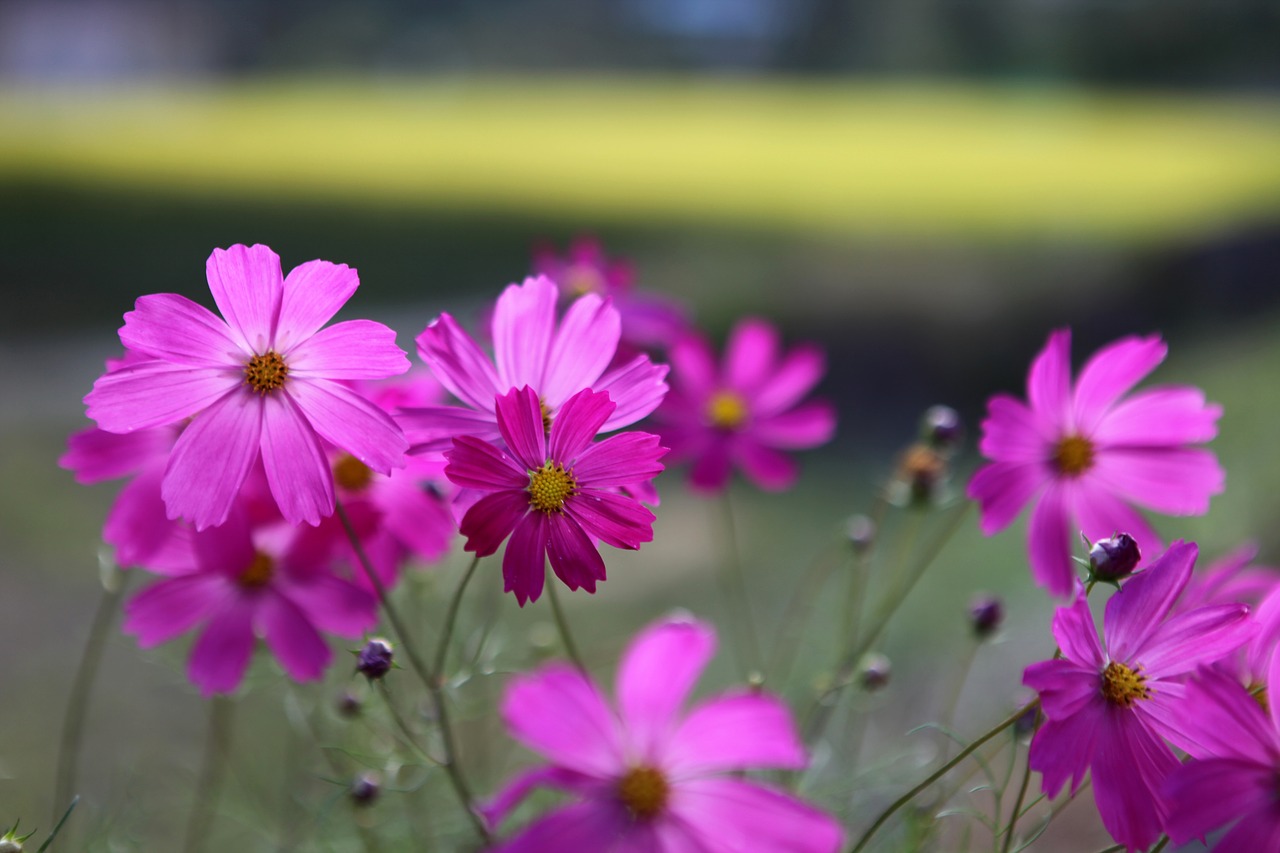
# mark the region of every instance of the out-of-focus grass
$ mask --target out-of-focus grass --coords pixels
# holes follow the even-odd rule
[[[167,86],[91,91],[0,90],[0,178],[37,178],[195,193],[334,198],[438,208],[590,217],[596,223],[662,221],[851,233],[953,234],[1012,238],[1062,232],[1112,239],[1163,237],[1280,207],[1280,110],[1266,102],[1083,93],[1057,90],[853,83],[543,78],[372,82],[317,80]]]

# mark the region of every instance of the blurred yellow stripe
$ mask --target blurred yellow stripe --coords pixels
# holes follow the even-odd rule
[[[699,222],[857,234],[931,233],[1020,237],[1062,232],[1125,239],[1206,227],[1262,211],[1280,211],[1280,110],[1266,102],[920,85],[653,79],[467,79],[379,82],[313,80],[151,87],[99,92],[0,89],[0,178],[33,177],[195,193],[311,197],[615,221]]]

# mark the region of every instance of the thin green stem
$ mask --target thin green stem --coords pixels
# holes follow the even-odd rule
[[[417,738],[395,705],[385,681],[379,679],[376,683],[377,691],[383,699],[385,704],[392,719],[405,742],[421,759],[435,766],[442,766],[442,762],[432,756],[422,747],[417,743]]]
[[[566,654],[577,668],[585,675],[588,671],[579,652],[561,605],[555,579],[549,578],[547,584],[547,589],[554,620]]]
[[[1001,848],[1002,853],[1008,853],[1012,845],[1017,825],[1021,816],[1022,805],[1025,799],[1029,784],[1031,774],[1030,761],[1030,750],[1028,750],[1027,759],[1017,795],[1015,799],[1009,823],[1005,833],[1004,841]],[[1035,728],[1038,729],[1042,715],[1037,709],[1036,724]]]
[[[65,709],[59,747],[51,823],[56,822],[72,798],[76,784],[76,772],[91,693],[106,646],[106,637],[126,589],[128,576],[112,566],[104,577],[104,591],[99,600],[73,681]]]
[[[790,673],[803,628],[810,621],[808,617],[813,607],[818,591],[822,589],[835,568],[848,559],[841,555],[830,557],[828,547],[809,567],[804,574],[803,579],[789,599],[783,614],[773,652],[766,661],[767,671],[778,673]]]
[[[882,812],[851,849],[850,853],[856,853],[864,849],[876,832],[901,808],[933,784],[984,744],[1015,723],[1023,714],[1039,705],[1040,700],[1036,699],[1016,711],[992,729],[968,745],[954,758],[947,762],[927,778],[900,797]]]
[[[481,557],[477,554],[472,560],[461,579],[448,605],[434,662],[434,671],[442,677],[445,671],[449,646],[463,595],[479,564]]]
[[[722,572],[722,582],[728,598],[733,599],[734,621],[739,627],[741,642],[745,649],[736,651],[741,677],[746,680],[763,665],[763,656],[761,652],[743,565],[739,548],[730,490],[726,488],[721,502],[722,520],[728,553]]]
[[[458,759],[458,749],[442,684],[417,651],[404,624],[391,602],[385,586],[372,567],[356,532],[340,501],[335,501],[335,510],[353,547],[360,565],[374,588],[380,603],[398,637],[412,668],[431,695],[445,753],[444,767],[457,797],[476,832],[486,844],[492,842],[492,835],[474,806],[472,796]]]
[[[1166,848],[1170,841],[1170,837],[1166,835],[1151,849],[1150,853],[1160,853]]]
[[[286,714],[294,725],[303,727],[336,778],[350,777],[350,772],[334,756],[334,750],[322,744],[322,736],[312,716],[313,712],[303,709],[295,691],[291,688],[290,694],[294,713]],[[376,835],[358,820],[351,822],[355,828],[366,853],[377,853],[380,849]]]
[[[197,785],[191,814],[187,825],[183,850],[187,853],[194,853],[204,848],[215,813],[229,756],[234,719],[234,703],[229,697],[215,695],[211,701],[209,725],[201,772]]]

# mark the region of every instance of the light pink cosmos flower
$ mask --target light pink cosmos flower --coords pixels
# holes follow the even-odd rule
[[[1180,763],[1163,739],[1185,746],[1187,710],[1183,702],[1186,675],[1200,665],[1218,661],[1249,640],[1253,630],[1245,604],[1206,606],[1166,618],[1189,578],[1198,551],[1193,543],[1176,542],[1146,570],[1130,577],[1107,603],[1104,619],[1106,642],[1101,644],[1082,589],[1073,605],[1056,610],[1052,631],[1064,657],[1029,665],[1022,682],[1039,693],[1046,721],[1032,741],[1028,765],[1043,774],[1043,791],[1053,798],[1070,779],[1073,796],[1088,770],[1092,768],[1093,793],[1103,824],[1115,840],[1134,851],[1148,848],[1160,834],[1169,811],[1160,791],[1165,779]]]
[[[321,329],[358,289],[358,277],[349,267],[316,260],[297,267],[284,279],[278,256],[266,246],[215,248],[207,263],[208,282],[223,319],[181,295],[159,294],[140,297],[119,332],[124,345],[155,360],[125,366],[100,377],[86,400],[89,415],[104,431],[124,433],[191,420],[174,446],[161,486],[169,516],[189,519],[198,530],[224,522],[253,463],[261,456],[273,496],[288,521],[315,524],[334,511],[333,482],[321,439],[338,446],[381,474],[402,466],[407,443],[393,419],[341,383],[347,380],[379,378],[405,372],[410,364],[387,326],[367,320],[346,321]]]
[[[1214,438],[1222,408],[1206,402],[1201,390],[1183,385],[1149,389],[1122,400],[1123,395],[1164,360],[1168,348],[1158,336],[1122,338],[1097,352],[1085,365],[1073,390],[1071,381],[1069,329],[1052,332],[1046,346],[1033,363],[1026,382],[1029,405],[1003,394],[990,399],[979,450],[994,462],[979,470],[968,485],[968,496],[981,502],[983,532],[989,536],[1009,525],[1028,503],[1033,505],[1028,536],[1029,556],[1034,579],[1054,596],[1067,597],[1074,590],[1073,542],[1080,531],[1093,542],[1124,530],[1136,540],[1143,553],[1159,553],[1162,542],[1132,503],[1175,516],[1206,513],[1211,496],[1223,490],[1224,474],[1211,451],[1186,446]]]
[[[571,589],[583,588],[594,593],[596,581],[605,579],[605,566],[594,540],[632,551],[652,539],[653,514],[638,502],[614,490],[653,478],[664,468],[659,461],[667,452],[654,434],[624,432],[597,443],[593,440],[616,408],[607,394],[583,390],[566,400],[552,424],[548,439],[537,394],[527,386],[497,398],[498,427],[511,455],[491,443],[471,436],[455,437],[445,474],[454,484],[486,493],[465,512],[459,529],[467,539],[465,550],[484,556],[491,554],[510,536],[503,559],[504,589],[515,594],[520,605],[541,595],[548,557],[553,571]]]
[[[1175,769],[1162,789],[1170,810],[1165,829],[1175,844],[1181,845],[1232,822],[1236,825],[1211,848],[1216,853],[1258,853],[1280,849],[1280,708],[1273,698],[1269,703],[1270,717],[1244,687],[1222,672],[1204,669],[1186,686],[1189,713],[1184,727],[1194,743],[1187,748],[1198,759]],[[1269,697],[1280,697],[1280,681],[1274,668],[1267,682]]]
[[[494,356],[492,360],[447,312],[440,315],[417,339],[419,354],[445,388],[462,402],[463,406],[405,407],[400,417],[416,454],[448,450],[455,435],[472,435],[488,441],[499,438],[494,399],[520,387],[531,387],[542,405],[547,422],[552,422],[567,399],[585,388],[608,395],[616,407],[602,428],[606,433],[630,425],[654,411],[667,391],[665,365],[655,365],[643,354],[620,366],[609,370],[619,343],[621,319],[610,300],[589,293],[576,300],[556,324],[557,285],[538,276],[507,287],[497,302],[492,321]]]
[[[585,236],[574,239],[563,256],[550,246],[539,246],[534,253],[534,273],[549,278],[559,286],[563,299],[574,299],[590,292],[611,297],[621,317],[621,346],[627,357],[656,348],[665,349],[673,345],[689,328],[687,311],[676,301],[655,294],[638,292],[634,288],[634,269],[628,261],[607,257],[599,241],[592,237]]]
[[[553,763],[517,777],[485,812],[496,824],[538,785],[574,794],[578,801],[542,816],[498,849],[503,853],[558,853],[571,850],[598,853],[738,853],[749,850],[782,853],[829,853],[840,848],[843,832],[833,819],[774,787],[739,777],[738,772],[752,768],[802,769],[808,761],[785,704],[760,691],[730,693],[704,701],[683,715],[680,709],[715,649],[715,630],[702,622],[665,620],[642,631],[624,653],[617,676],[616,710],[582,672],[565,664],[552,664],[512,680],[505,693],[500,711],[512,736]]]
[[[124,632],[136,635],[141,646],[153,647],[200,626],[200,634],[191,651],[187,673],[204,695],[233,692],[245,675],[257,638],[261,637],[289,676],[298,681],[319,680],[333,656],[320,631],[354,639],[377,622],[376,601],[370,593],[334,575],[328,566],[307,560],[307,553],[293,550],[295,528],[287,524],[252,525],[238,505],[223,525],[193,535],[193,555],[187,571],[155,583],[132,598],[125,606]]]
[[[826,400],[801,401],[824,375],[825,357],[815,345],[799,345],[781,357],[777,330],[764,320],[748,318],[739,322],[729,335],[723,366],[717,364],[711,346],[699,336],[686,336],[671,352],[673,390],[655,416],[663,439],[672,449],[671,462],[691,461],[690,482],[699,491],[716,491],[726,488],[734,466],[740,467],[751,481],[766,490],[785,490],[793,484],[798,473],[795,461],[783,451],[813,448],[830,440],[835,430],[835,410]]]

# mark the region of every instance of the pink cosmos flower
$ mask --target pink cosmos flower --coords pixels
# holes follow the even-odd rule
[[[237,506],[223,525],[194,534],[192,558],[187,571],[155,583],[132,598],[125,606],[124,632],[137,636],[140,646],[151,647],[202,626],[189,658],[188,675],[205,696],[234,691],[244,677],[257,637],[261,637],[289,676],[298,681],[319,680],[333,655],[320,630],[354,639],[377,622],[376,601],[369,592],[333,575],[328,566],[308,560],[305,551],[294,551],[294,528],[287,524],[250,525],[247,514]]]
[[[1093,542],[1123,530],[1134,537],[1143,553],[1159,553],[1161,541],[1132,503],[1176,516],[1207,512],[1210,496],[1222,492],[1224,475],[1211,451],[1186,446],[1214,438],[1221,407],[1207,403],[1201,390],[1183,386],[1148,389],[1122,400],[1123,395],[1162,362],[1168,349],[1158,336],[1124,338],[1100,350],[1086,363],[1073,390],[1070,373],[1070,331],[1052,332],[1046,346],[1033,362],[1026,385],[1030,406],[1004,394],[991,397],[979,448],[993,462],[976,472],[966,493],[981,503],[983,533],[991,535],[1009,525],[1027,504],[1034,505],[1027,539],[1033,577],[1054,596],[1066,597],[1073,593],[1075,572],[1070,551],[1079,531]]]
[[[1083,590],[1072,605],[1057,609],[1052,630],[1064,657],[1030,665],[1024,673],[1023,683],[1039,692],[1046,721],[1032,740],[1029,767],[1042,773],[1043,791],[1053,798],[1070,778],[1073,796],[1091,767],[1094,796],[1103,824],[1115,840],[1132,850],[1147,849],[1160,834],[1169,811],[1160,791],[1165,778],[1180,764],[1163,738],[1183,747],[1187,740],[1184,676],[1199,665],[1218,661],[1249,640],[1253,628],[1245,604],[1232,604],[1199,608],[1165,619],[1190,577],[1197,552],[1196,545],[1176,542],[1146,570],[1132,576],[1107,603],[1104,620],[1106,643],[1100,643]]]
[[[503,559],[504,590],[514,592],[520,605],[541,595],[547,558],[557,576],[571,589],[583,588],[594,593],[596,581],[605,579],[605,566],[594,540],[631,551],[652,540],[653,514],[638,502],[613,490],[655,477],[663,468],[659,461],[666,452],[655,435],[628,431],[597,443],[592,441],[616,409],[607,394],[583,390],[566,400],[546,437],[538,395],[527,386],[497,398],[497,423],[510,454],[490,443],[468,435],[455,438],[445,473],[456,485],[486,493],[465,512],[459,529],[467,539],[465,550],[484,556],[491,554],[510,536]]]
[[[715,650],[715,630],[701,622],[666,620],[641,631],[624,653],[618,673],[616,710],[582,671],[555,663],[514,679],[505,692],[501,712],[512,737],[553,762],[514,779],[485,812],[496,824],[538,785],[567,791],[579,800],[542,816],[498,849],[504,853],[557,853],[568,850],[601,853],[735,853],[752,850],[786,853],[827,853],[839,849],[843,835],[835,820],[781,791],[735,774],[749,768],[801,769],[808,761],[784,703],[759,691],[731,693],[701,702],[683,716],[680,711],[693,685]]]
[[[641,293],[634,290],[634,269],[629,262],[606,256],[600,242],[592,237],[577,237],[563,256],[550,246],[539,246],[534,253],[534,273],[548,278],[557,283],[564,299],[573,299],[590,292],[611,297],[621,317],[621,346],[629,355],[656,348],[666,349],[674,344],[689,327],[686,310],[675,301],[653,294]]]
[[[741,467],[748,478],[765,490],[789,489],[797,477],[797,463],[781,451],[812,448],[829,441],[835,430],[835,409],[822,399],[800,402],[820,380],[825,370],[825,358],[817,346],[800,345],[780,358],[777,330],[763,319],[744,319],[733,328],[728,341],[723,366],[718,366],[710,345],[699,336],[687,336],[671,352],[673,390],[655,416],[664,441],[672,448],[671,462],[691,460],[690,482],[697,490],[712,491],[725,489],[734,466]]]
[[[1213,846],[1214,853],[1253,853],[1280,850],[1280,734],[1280,708],[1274,700],[1269,703],[1271,717],[1247,690],[1222,672],[1206,669],[1187,685],[1187,705],[1195,711],[1187,715],[1186,732],[1195,743],[1188,750],[1199,759],[1176,768],[1162,788],[1170,809],[1165,829],[1177,845],[1185,844],[1231,822],[1236,825]],[[1280,681],[1274,668],[1268,681],[1268,696],[1280,696]]]
[[[346,321],[321,329],[358,288],[358,277],[349,267],[317,260],[300,265],[283,278],[278,256],[267,247],[236,245],[227,250],[215,249],[207,263],[208,282],[223,319],[181,295],[159,294],[140,297],[119,332],[125,346],[154,360],[115,369],[100,377],[86,400],[89,415],[104,431],[124,433],[192,420],[177,440],[163,477],[162,494],[169,516],[189,519],[199,530],[224,522],[254,461],[261,457],[272,493],[288,521],[315,524],[334,510],[333,482],[321,439],[328,441],[384,475],[402,464],[407,443],[392,418],[342,384],[346,380],[379,378],[404,372],[409,366],[389,327],[367,320]]]
[[[558,325],[556,321],[557,286],[540,276],[507,287],[497,302],[492,321],[494,356],[491,360],[447,312],[431,323],[417,339],[419,353],[436,377],[464,406],[405,407],[400,417],[416,453],[447,451],[455,435],[472,435],[488,441],[499,438],[494,399],[519,387],[531,387],[543,407],[545,420],[550,424],[568,399],[585,388],[608,395],[616,407],[602,428],[606,433],[630,425],[654,411],[667,391],[665,365],[654,365],[642,354],[623,365],[609,370],[619,343],[621,319],[611,301],[589,293],[573,302]]]

